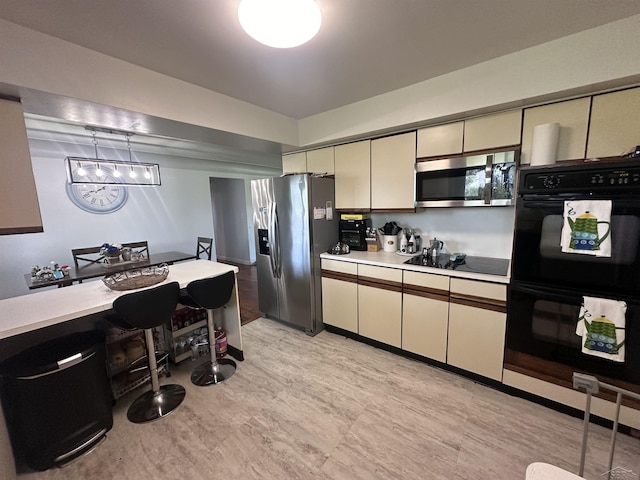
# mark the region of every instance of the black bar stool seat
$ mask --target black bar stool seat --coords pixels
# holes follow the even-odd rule
[[[199,386],[215,385],[231,377],[235,373],[236,364],[232,359],[223,358],[218,360],[215,349],[215,334],[214,311],[225,306],[230,300],[235,284],[235,273],[231,271],[219,276],[196,280],[189,283],[186,288],[188,296],[180,296],[179,303],[192,308],[203,308],[207,310],[207,323],[211,360],[200,365],[193,370],[191,377],[192,383]]]
[[[119,318],[109,315],[107,319],[120,328],[130,327],[144,329],[152,389],[139,396],[128,409],[127,416],[132,423],[146,423],[160,418],[169,414],[182,403],[186,394],[184,387],[176,384],[159,386],[158,370],[152,329],[169,322],[177,306],[180,290],[179,285],[176,281],[156,287],[128,294],[118,297],[113,303],[113,309]]]

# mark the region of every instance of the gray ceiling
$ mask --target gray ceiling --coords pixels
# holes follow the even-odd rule
[[[0,0],[0,18],[268,109],[298,119],[336,108],[557,38],[640,13],[640,0],[317,0],[324,15],[320,33],[307,44],[295,49],[281,50],[260,45],[243,32],[237,20],[237,0]]]

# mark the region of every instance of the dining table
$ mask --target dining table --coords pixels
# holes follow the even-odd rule
[[[197,257],[192,253],[187,253],[176,251],[167,251],[169,252],[149,253],[145,258],[138,260],[126,261],[122,261],[115,263],[88,263],[77,268],[68,268],[68,274],[61,278],[41,281],[36,279],[30,274],[25,274],[24,277],[28,287],[31,290],[45,287],[56,286],[62,287],[71,285],[75,282],[79,282],[89,279],[103,277],[116,273],[161,265],[166,264],[171,265],[178,262],[195,259]]]

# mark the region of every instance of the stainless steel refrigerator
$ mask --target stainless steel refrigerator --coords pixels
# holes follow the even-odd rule
[[[316,177],[309,174],[297,174],[251,181],[256,248],[257,275],[260,311],[267,316],[303,328],[308,335],[314,335],[322,330],[321,279],[320,254],[327,251],[338,239],[338,223],[334,210],[334,178]]]

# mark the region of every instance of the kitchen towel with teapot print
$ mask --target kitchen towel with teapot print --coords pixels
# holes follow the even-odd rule
[[[612,204],[612,200],[569,200],[564,202],[563,225],[561,235],[561,252],[583,254],[604,257],[611,257],[611,246],[610,223]]]
[[[595,356],[618,362],[625,362],[625,329],[627,304],[623,301],[584,296],[576,328],[576,334],[582,337],[582,353]]]

